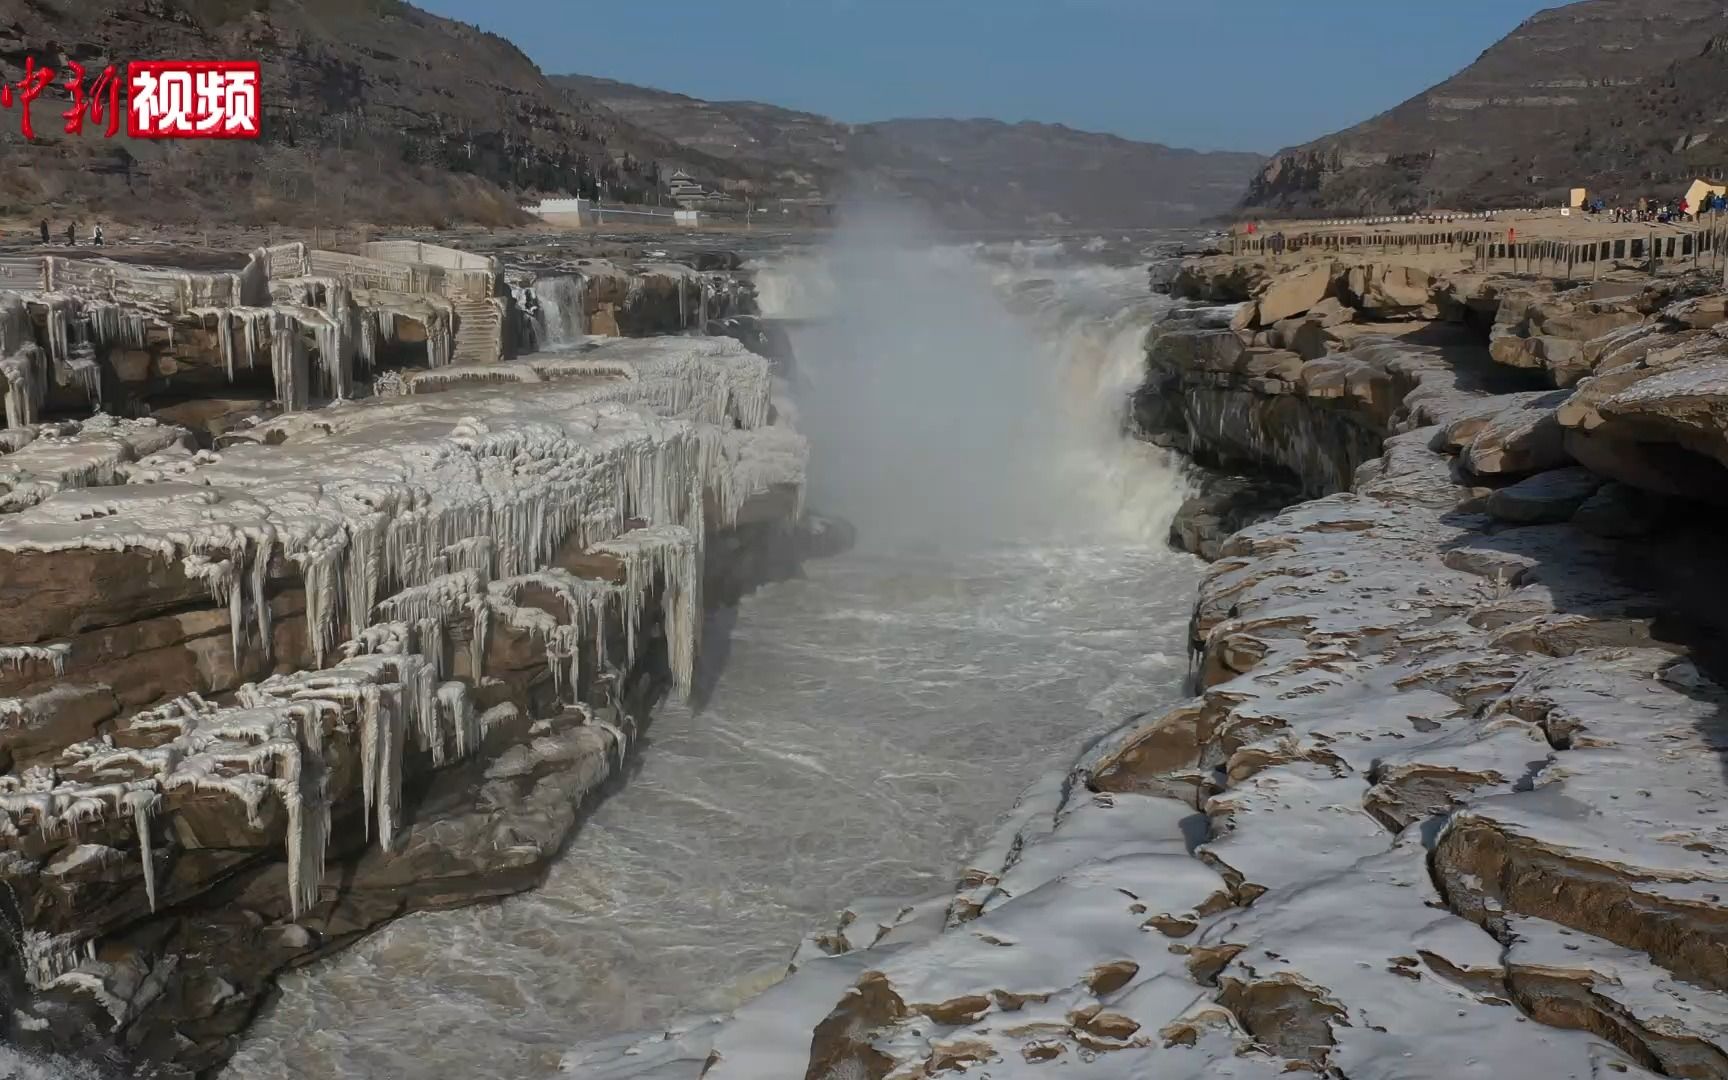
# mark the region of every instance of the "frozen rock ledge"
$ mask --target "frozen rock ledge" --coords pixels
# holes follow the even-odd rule
[[[656,697],[691,686],[705,593],[731,594],[797,559],[805,443],[776,419],[768,362],[727,338],[596,339],[558,358],[435,367],[401,377],[400,394],[291,413],[233,434],[211,451],[171,424],[107,417],[0,430],[0,868],[8,1042],[187,1076],[223,1061],[276,971],[313,958],[406,911],[471,902],[531,887],[574,825],[584,797],[616,772]]]
[[[1646,341],[1683,349],[1559,390],[1502,393],[1451,352],[1375,336],[1315,363],[1357,373],[1377,445],[1254,441],[1265,398],[1293,396],[1284,385],[1228,386],[1242,406],[1200,415],[1248,455],[1301,475],[1305,463],[1360,466],[1313,477],[1326,494],[1220,540],[1193,617],[1199,696],[1117,732],[1065,779],[1034,789],[951,895],[903,907],[862,905],[799,951],[784,982],[731,1016],[573,1050],[564,1063],[570,1076],[905,1080],[972,1071],[992,1077],[1205,1078],[1315,1074],[1363,1080],[1728,1076],[1728,868],[1724,868],[1728,697],[1712,678],[1709,636],[1674,630],[1720,595],[1720,536],[1692,503],[1706,545],[1674,514],[1663,537],[1640,539],[1638,506],[1656,492],[1632,455],[1669,442],[1721,461],[1720,334],[1704,341],[1671,308],[1642,325]],[[1703,504],[1721,493],[1672,468],[1655,477]],[[1587,351],[1626,362],[1600,341]]]

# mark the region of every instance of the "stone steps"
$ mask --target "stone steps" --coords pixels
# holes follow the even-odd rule
[[[477,301],[458,301],[452,303],[457,318],[451,362],[455,364],[496,362],[503,359],[503,322],[498,305],[491,300]]]

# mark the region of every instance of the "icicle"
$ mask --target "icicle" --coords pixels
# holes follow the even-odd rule
[[[396,700],[382,709],[377,730],[377,747],[375,752],[379,773],[376,791],[376,804],[379,844],[385,852],[393,852],[400,805],[401,779],[401,759],[404,747],[404,717],[405,703],[417,699],[417,688],[403,684],[396,688]]]
[[[0,354],[10,355],[26,347],[36,344],[34,323],[23,297],[14,292],[0,292]]]
[[[249,371],[255,366],[257,357],[264,347],[265,332],[272,329],[272,310],[267,308],[248,308],[239,310],[237,314],[242,321],[242,354],[246,366]]]
[[[273,656],[273,637],[272,614],[266,593],[267,574],[274,544],[269,536],[253,547],[249,579],[256,631],[258,635],[262,657],[268,662]]]
[[[45,297],[47,312],[48,351],[51,363],[57,368],[64,364],[70,355],[71,337],[71,323],[77,312],[78,302],[74,297],[58,294],[50,294]]]
[[[235,346],[232,308],[220,308],[215,312],[216,318],[218,340],[228,382],[232,384],[236,378],[235,357]]]
[[[286,412],[303,411],[308,403],[308,380],[307,353],[300,319],[291,312],[276,310],[271,315],[271,345],[272,371],[277,398]]]
[[[697,545],[688,530],[680,526],[661,526],[633,532],[613,541],[595,545],[593,550],[620,558],[626,565],[625,606],[627,665],[636,663],[637,642],[648,596],[657,581],[661,583],[669,655],[675,686],[687,699],[693,686],[694,664],[700,636],[701,587]]]
[[[466,759],[477,747],[479,740],[478,718],[466,686],[462,682],[452,681],[442,684],[436,692],[440,713],[440,724],[448,732],[456,760]]]
[[[380,688],[376,686],[362,687],[360,707],[361,731],[362,783],[367,835],[370,836],[372,819],[377,801],[379,764],[384,747],[383,740],[382,712],[385,706]]]
[[[454,337],[453,322],[450,310],[434,308],[428,313],[425,323],[426,342],[429,367],[435,368],[447,366],[451,363],[454,349]]]
[[[340,622],[340,597],[336,585],[345,544],[343,539],[333,539],[316,548],[295,553],[292,557],[301,569],[305,595],[307,628],[316,666],[322,667],[326,656],[334,645]]]
[[[291,707],[296,718],[296,742],[291,752],[286,753],[287,774],[277,781],[279,793],[287,812],[287,854],[292,918],[297,919],[315,904],[325,861],[329,828],[329,803],[321,758],[315,750],[322,737],[308,728],[320,722],[318,707],[310,702]]]
[[[472,678],[479,679],[485,668],[485,658],[490,630],[490,622],[491,610],[482,597],[474,597],[470,602],[472,617],[470,639],[469,670]]]
[[[58,677],[63,677],[71,648],[70,644],[61,643],[45,646],[26,645],[16,646],[0,646],[0,670],[20,671],[27,662],[44,662],[50,664],[52,672]]]
[[[311,325],[324,387],[331,399],[342,400],[351,397],[351,375],[353,364],[353,339],[348,326],[348,312],[344,306],[339,315],[332,312],[307,310],[305,321]],[[335,285],[328,294],[339,292],[342,305],[347,303],[346,291]]]
[[[157,909],[157,886],[154,865],[154,853],[149,821],[159,802],[159,795],[152,791],[139,789],[127,793],[122,800],[132,814],[140,851],[142,868],[149,907],[153,914]]]
[[[8,388],[5,395],[5,413],[7,427],[18,428],[36,423],[46,399],[48,384],[48,358],[38,345],[25,344],[16,352],[0,359],[0,377],[4,378]]]
[[[605,720],[590,716],[588,723],[603,730],[612,737],[618,760],[618,768],[622,769],[626,761],[628,750],[628,740],[624,731],[618,726]]]

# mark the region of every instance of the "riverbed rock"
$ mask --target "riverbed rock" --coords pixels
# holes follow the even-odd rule
[[[1574,467],[1542,472],[1506,487],[1495,490],[1486,500],[1486,511],[1498,520],[1522,524],[1541,524],[1570,520],[1603,483],[1600,477],[1584,468]]]
[[[1580,505],[1571,520],[1575,526],[1594,535],[1613,538],[1632,538],[1647,535],[1661,527],[1664,508],[1663,500],[1641,489],[1611,481],[1605,483]]]
[[[1432,274],[1419,268],[1395,263],[1369,262],[1350,268],[1344,288],[1352,306],[1369,319],[1396,319],[1426,313],[1432,316],[1437,314],[1433,294],[1436,283]]]
[[[1461,455],[1461,463],[1471,472],[1487,475],[1526,474],[1559,467],[1570,461],[1564,445],[1564,433],[1557,417],[1557,411],[1570,395],[1561,391],[1520,401],[1498,413],[1481,426]]]
[[[1240,260],[1232,256],[1214,255],[1183,260],[1170,285],[1171,293],[1181,298],[1217,303],[1238,303],[1250,301],[1272,275],[1268,266],[1260,262]]]
[[[1170,530],[1170,543],[1175,548],[1195,554],[1209,561],[1217,559],[1225,539],[1244,528],[1272,516],[1301,499],[1300,489],[1290,484],[1268,479],[1209,475],[1199,482],[1199,490],[1183,502],[1173,519]]]
[[[1715,362],[1694,364],[1657,373],[1598,403],[1597,412],[1617,427],[1644,439],[1672,442],[1694,452],[1728,465],[1728,359]]]
[[[1258,326],[1270,326],[1280,321],[1308,311],[1332,294],[1334,286],[1332,265],[1328,263],[1313,263],[1277,275],[1268,282],[1257,297],[1256,317]]]
[[[1239,1075],[1262,1066],[1279,1073],[1334,1070],[1354,1076],[1527,1075],[1713,1075],[1723,1047],[1717,941],[1728,916],[1714,821],[1728,786],[1713,752],[1725,696],[1694,662],[1646,633],[1662,598],[1619,576],[1628,551],[1563,523],[1507,528],[1456,508],[1463,490],[1450,457],[1477,444],[1444,436],[1463,414],[1551,413],[1555,403],[1521,397],[1486,407],[1456,386],[1425,396],[1422,426],[1389,435],[1385,454],[1358,469],[1354,489],[1290,508],[1220,543],[1192,622],[1202,695],[1134,722],[1095,746],[1051,808],[1028,813],[1014,841],[991,845],[1003,863],[968,873],[963,920],[932,938],[881,951],[866,947],[802,964],[781,989],[821,1001],[788,1030],[751,1005],[711,1036],[718,1076],[761,1076],[768,1060],[808,1062],[814,1035],[844,1025],[850,1060],[886,1075],[942,1062],[990,1059],[1014,1076],[1022,1063],[1069,1060],[1088,1051],[1101,1075]],[[1600,482],[1576,467],[1501,487],[1487,497],[1520,519],[1550,519]],[[842,1025],[822,1023],[887,992],[906,1006]],[[1118,905],[1177,953],[1119,934]],[[1099,995],[1098,970],[1132,972],[1113,995]],[[1177,852],[1205,875],[1180,873]]]

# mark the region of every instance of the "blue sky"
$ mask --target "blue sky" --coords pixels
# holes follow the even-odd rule
[[[983,116],[1046,121],[1204,149],[1276,150],[1366,118],[1449,76],[1550,0],[1053,0],[660,0],[645,4],[583,0],[414,0],[429,10],[478,25],[512,39],[548,73],[580,71],[714,99],[753,99],[816,112],[853,122],[905,116]]]

